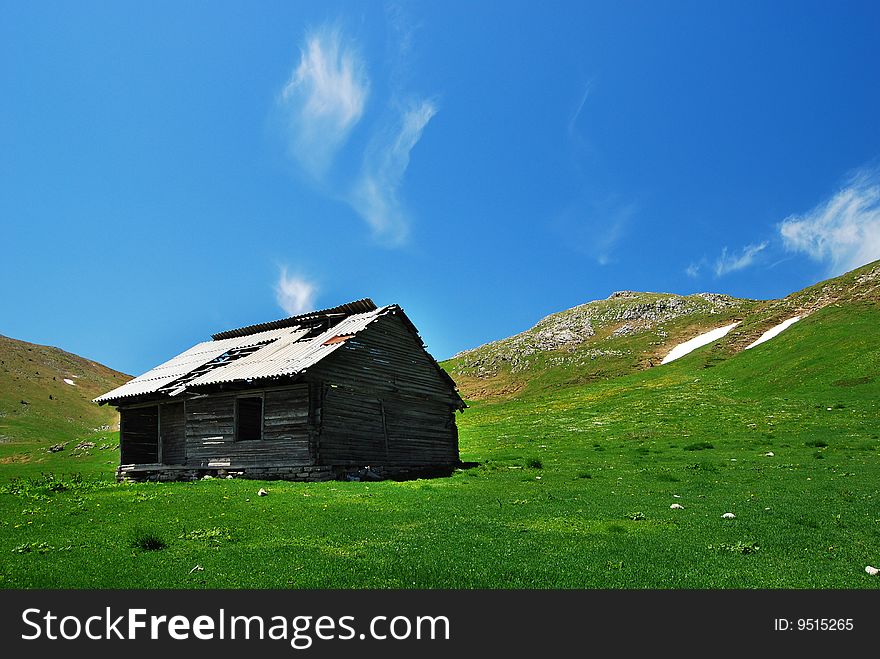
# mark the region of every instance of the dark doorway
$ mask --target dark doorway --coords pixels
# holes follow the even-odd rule
[[[158,463],[159,415],[157,405],[147,407],[133,408],[120,410],[120,436],[121,458],[121,464],[151,464]]]

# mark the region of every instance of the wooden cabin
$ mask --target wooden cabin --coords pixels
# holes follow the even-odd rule
[[[120,463],[116,478],[135,480],[189,480],[210,475],[268,479],[315,480],[406,477],[448,472],[460,463],[455,413],[466,407],[453,381],[426,350],[416,328],[397,304],[378,308],[370,299],[364,299],[328,309],[220,333],[94,400],[98,403],[115,405],[120,411]]]

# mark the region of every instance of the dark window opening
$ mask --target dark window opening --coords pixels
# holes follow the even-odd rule
[[[249,440],[261,440],[262,434],[263,399],[259,397],[245,397],[236,399],[236,440],[242,441]]]

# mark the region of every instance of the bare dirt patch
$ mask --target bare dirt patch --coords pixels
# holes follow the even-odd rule
[[[32,456],[28,454],[16,454],[0,458],[0,464],[19,464],[28,463],[32,461]]]

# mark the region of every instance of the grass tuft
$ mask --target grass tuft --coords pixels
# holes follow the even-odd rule
[[[702,441],[696,442],[683,446],[683,450],[690,451],[695,451],[711,449],[715,448],[713,444],[707,441]]]
[[[145,551],[159,551],[167,548],[167,543],[158,532],[147,529],[137,528],[132,531],[130,542],[130,546],[134,549]]]

